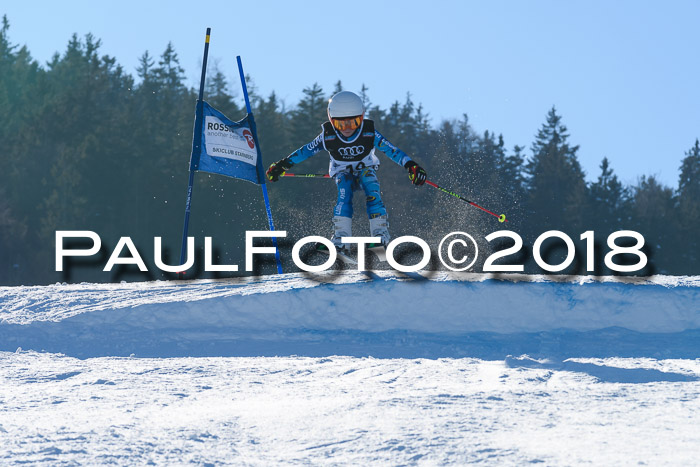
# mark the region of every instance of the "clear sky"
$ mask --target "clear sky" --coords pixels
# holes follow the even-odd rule
[[[407,93],[429,113],[433,124],[467,113],[475,130],[502,133],[509,150],[516,144],[529,148],[550,107],[556,106],[571,134],[570,143],[580,145],[579,157],[589,180],[598,177],[600,160],[606,155],[623,183],[634,183],[639,175],[657,175],[661,181],[676,188],[681,160],[700,135],[700,1],[461,1],[457,0],[291,1],[133,1],[106,2],[79,0],[1,1],[0,13],[9,16],[11,42],[27,45],[35,58],[44,64],[56,51],[63,52],[71,35],[92,33],[103,42],[102,53],[113,56],[134,76],[138,58],[147,50],[157,58],[172,40],[192,87],[198,84],[206,26],[212,28],[210,56],[229,77],[233,89],[239,90],[235,57],[241,54],[245,71],[252,76],[259,92],[266,96],[273,91],[290,107],[298,101],[304,88],[317,82],[329,93],[339,78],[346,89],[358,91],[366,83],[372,102],[385,108],[395,101],[404,101]]]

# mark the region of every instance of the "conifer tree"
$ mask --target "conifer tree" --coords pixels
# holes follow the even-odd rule
[[[511,195],[510,197],[514,202],[521,203],[524,201],[525,195],[524,189],[525,183],[524,173],[523,175],[525,157],[523,154],[524,147],[515,144],[512,155],[506,155],[504,159],[498,163],[500,178],[500,184],[505,192]]]
[[[362,101],[365,109],[366,109],[366,112],[372,107],[370,99],[368,94],[369,88],[363,83],[359,94]]]
[[[29,272],[31,272],[31,264],[27,258],[26,251],[27,228],[25,223],[18,219],[17,215],[13,212],[13,208],[8,200],[7,195],[4,189],[0,189],[0,244],[3,246],[0,249],[0,284],[6,284],[8,279],[19,280],[23,274],[25,269],[29,268]]]
[[[245,113],[244,109],[237,105],[233,95],[229,90],[229,83],[224,74],[220,69],[217,63],[214,63],[207,76],[204,98],[207,102],[232,120],[237,121],[244,117]]]
[[[119,181],[114,175],[122,168],[125,151],[121,150],[128,123],[126,116],[129,88],[134,84],[112,57],[98,55],[101,42],[88,33],[82,41],[75,34],[71,39],[63,56],[56,56],[49,64],[47,75],[49,97],[38,118],[47,123],[41,137],[46,139],[47,151],[43,159],[48,169],[45,173],[46,194],[42,202],[42,234],[49,240],[55,230],[69,228],[77,223],[96,223],[107,222],[114,217],[107,214],[109,203],[113,196],[111,188],[120,186]]]
[[[700,262],[700,143],[697,138],[694,146],[686,152],[680,168],[679,184],[677,193],[679,234],[679,238],[676,244],[682,257],[684,273],[697,273]]]
[[[0,157],[7,161],[0,173],[0,186],[6,189],[5,196],[10,198],[12,202],[26,205],[36,205],[26,198],[26,194],[20,196],[21,190],[28,178],[38,179],[41,171],[41,165],[38,160],[26,157],[27,147],[33,145],[36,140],[35,129],[31,128],[28,122],[36,121],[36,115],[42,105],[43,90],[42,88],[43,74],[37,63],[31,56],[26,46],[19,48],[10,42],[9,35],[10,24],[6,16],[3,16],[0,32],[0,110],[0,137],[3,147]]]
[[[700,141],[696,139],[694,146],[684,154],[687,156],[683,159],[680,169],[680,174],[678,192],[679,198],[686,199],[689,203],[693,198],[696,202],[700,202]]]
[[[444,120],[438,128],[432,139],[431,157],[436,168],[440,169],[440,179],[445,183],[456,186],[463,186],[468,185],[465,181],[469,172],[468,167],[470,158],[479,146],[479,138],[470,125],[468,117],[465,113],[461,121]]]
[[[180,65],[178,56],[171,42],[169,42],[158,63],[158,67],[154,69],[155,76],[157,81],[162,87],[163,91],[175,92],[185,92],[184,79],[184,70]]]
[[[530,216],[531,233],[535,234],[550,229],[578,231],[583,227],[585,207],[585,187],[584,174],[576,155],[579,147],[568,144],[569,135],[554,107],[548,113],[546,121],[538,132],[532,147],[532,157],[525,166]]]
[[[294,150],[289,140],[289,121],[274,91],[267,99],[259,99],[255,111],[255,119],[258,131],[258,135],[265,160],[271,162],[276,161],[286,156]]]
[[[505,143],[502,135],[499,134],[498,149],[495,153],[496,159],[496,177],[493,185],[490,190],[493,201],[492,208],[502,213],[506,213],[509,217],[516,219],[522,218],[522,205],[525,201],[526,196],[524,186],[525,182],[523,174],[525,157],[522,155],[523,147],[515,145],[512,154],[508,155],[505,150]]]
[[[150,55],[148,51],[145,51],[139,59],[139,64],[137,68],[137,75],[141,81],[140,85],[142,86],[147,85],[154,80],[153,66],[154,68],[154,59]]]
[[[37,105],[30,105],[27,98],[37,91],[37,82],[39,78],[38,65],[32,60],[26,47],[19,48],[10,42],[9,35],[10,24],[6,16],[3,16],[0,32],[0,119],[0,140],[3,144],[3,149],[0,154],[4,169],[0,171],[0,284],[30,280],[32,266],[29,252],[35,244],[30,238],[26,218],[35,215],[38,189],[34,184],[27,184],[28,176],[37,176],[39,164],[34,160],[26,157],[26,152],[21,149],[35,137],[24,126],[27,121],[32,121]],[[27,186],[33,187],[35,193],[27,193]]]
[[[674,265],[673,242],[674,236],[672,227],[675,223],[676,211],[674,207],[674,198],[672,189],[663,185],[653,176],[642,176],[636,186],[632,188],[632,217],[633,229],[644,235],[646,248],[649,254],[650,263],[654,265],[659,273],[670,273]]]
[[[320,126],[327,118],[327,99],[320,85],[315,83],[310,87],[308,87],[303,90],[304,97],[299,101],[296,108],[292,113],[291,140],[295,148],[300,146],[306,143],[319,134],[321,129]]]
[[[489,193],[495,194],[494,191],[498,186],[498,178],[497,165],[500,160],[504,159],[504,151],[502,137],[499,144],[496,142],[494,134],[486,130],[483,135],[478,141],[476,150],[472,152],[468,160],[468,176],[465,181],[471,193],[471,197],[476,197],[484,202],[488,198],[492,199]]]
[[[589,200],[592,216],[588,216],[589,230],[593,230],[601,234],[606,235],[620,229],[625,227],[625,221],[627,216],[629,197],[628,191],[622,184],[614,173],[610,166],[609,160],[605,156],[600,165],[601,172],[596,181],[590,184],[589,189]]]

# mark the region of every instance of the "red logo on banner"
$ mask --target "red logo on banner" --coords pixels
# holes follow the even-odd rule
[[[251,149],[254,149],[255,147],[254,139],[252,133],[247,129],[243,130],[243,135],[246,139],[248,144]]]

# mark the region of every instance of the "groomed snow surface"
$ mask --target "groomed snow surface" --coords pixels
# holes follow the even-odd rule
[[[549,465],[697,465],[700,442],[700,277],[657,277],[641,279],[530,276],[429,273],[408,276],[386,271],[368,274],[347,272],[316,275],[295,274],[215,281],[0,287],[0,465],[79,465],[109,464],[128,465],[412,464],[420,465],[480,463],[495,465],[542,463]]]

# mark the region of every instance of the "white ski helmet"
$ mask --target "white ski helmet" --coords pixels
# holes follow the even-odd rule
[[[329,120],[338,130],[342,130],[339,120],[344,120],[354,117],[358,128],[364,117],[364,105],[360,97],[355,93],[348,91],[341,91],[332,96],[328,104],[328,116]]]

